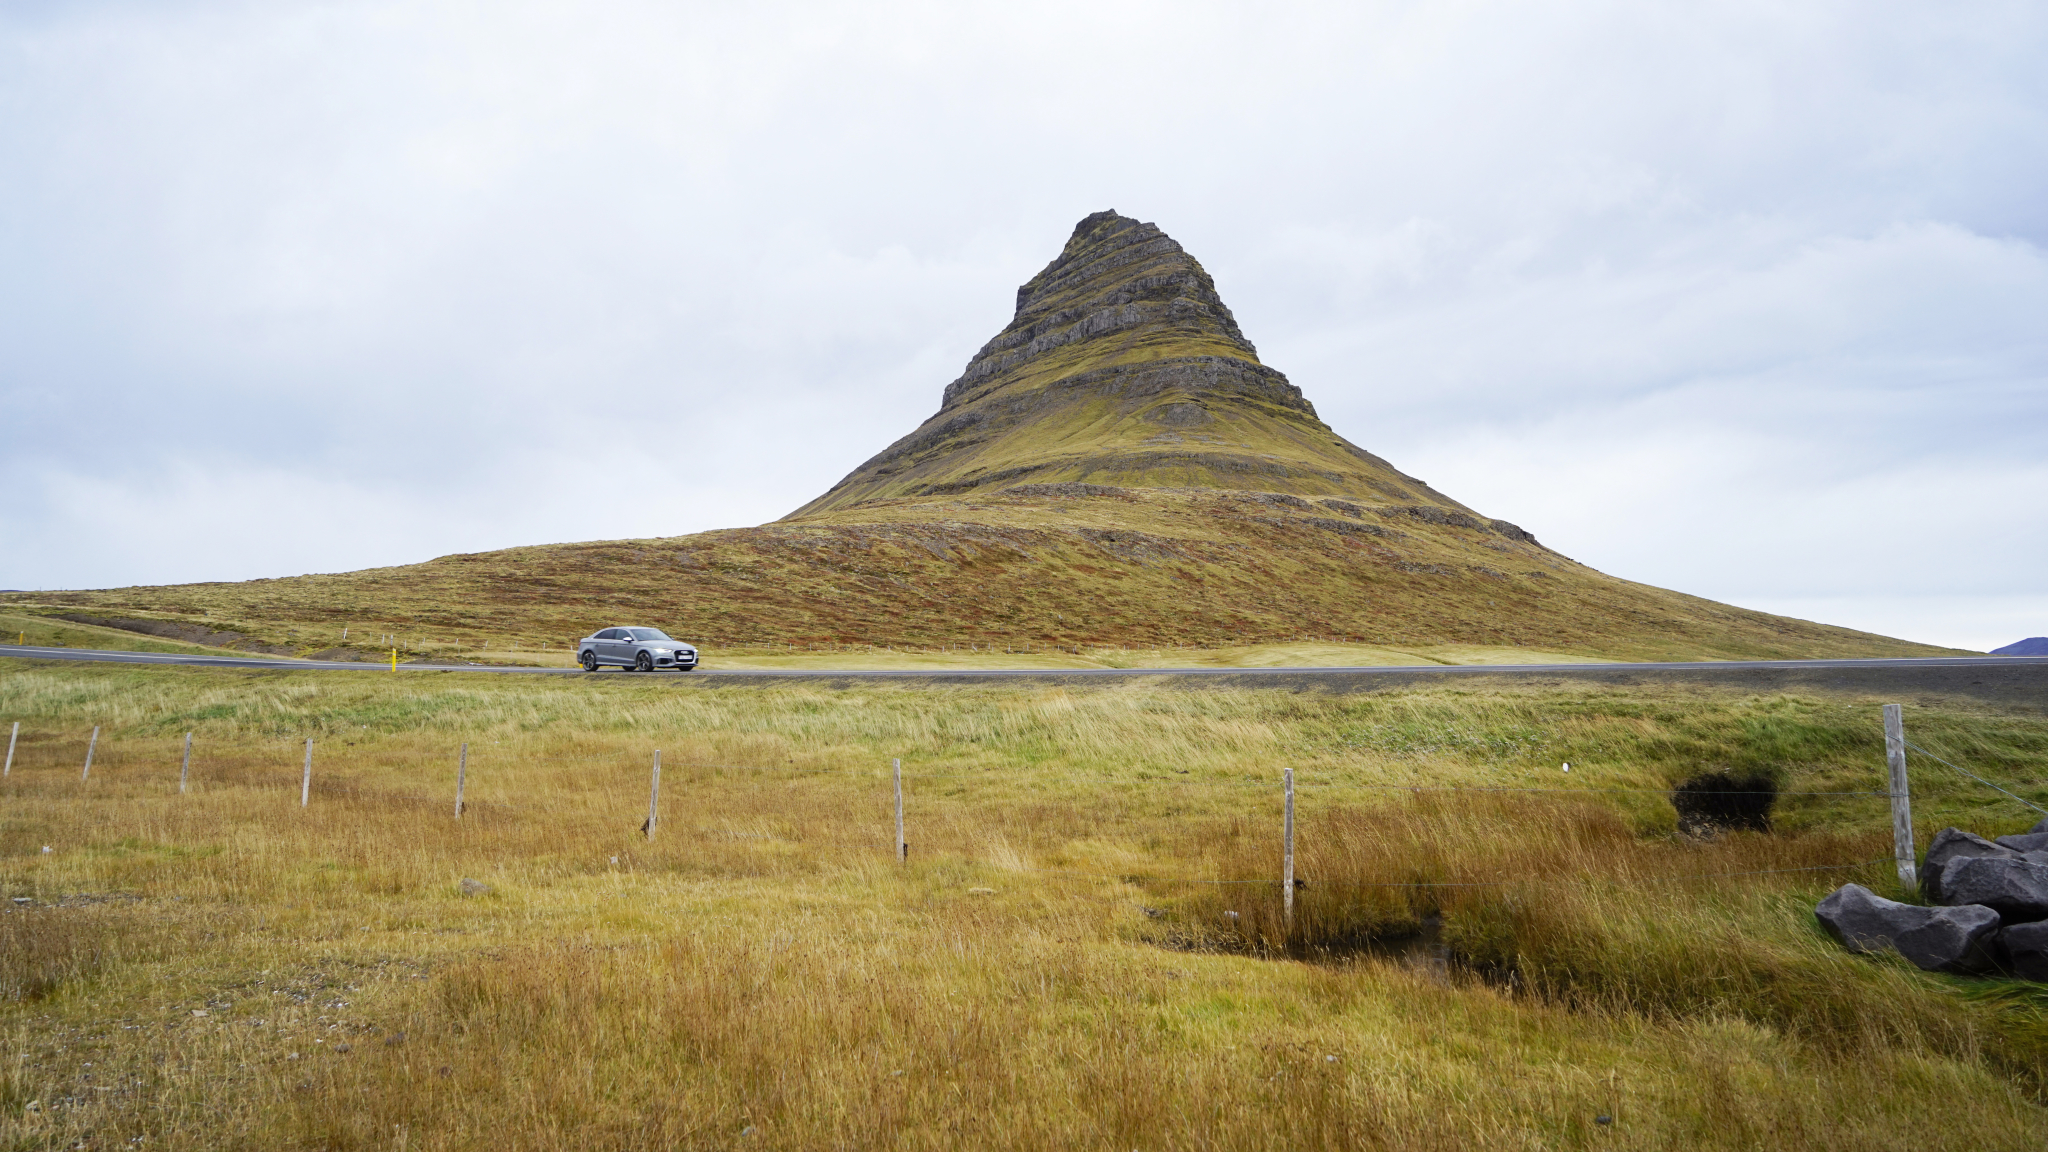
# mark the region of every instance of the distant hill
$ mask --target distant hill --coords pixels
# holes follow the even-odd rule
[[[2048,637],[2031,637],[1991,651],[1991,654],[2010,656],[2048,656]]]
[[[331,647],[344,625],[356,636],[396,633],[405,647],[493,638],[564,641],[611,622],[645,621],[711,645],[1213,645],[1333,638],[1392,645],[1479,644],[1641,660],[1933,655],[1941,649],[1725,605],[1604,575],[1554,551],[1523,528],[1472,509],[1335,433],[1285,375],[1261,363],[1203,267],[1157,226],[1105,211],[1083,218],[1057,258],[1018,290],[1014,320],[972,358],[931,418],[791,515],[770,525],[666,538],[523,547],[386,569],[246,582],[0,596],[23,609],[192,625],[310,652]]]

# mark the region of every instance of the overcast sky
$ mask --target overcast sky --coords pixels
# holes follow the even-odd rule
[[[0,587],[95,587],[342,571],[517,544],[686,533],[782,516],[922,420],[1084,214],[1109,207],[1160,225],[1203,262],[1267,363],[1290,375],[1337,431],[1454,496],[1605,572],[1728,601],[1933,643],[1983,648],[2048,631],[2048,9],[2037,3],[1116,4],[258,3],[13,3],[0,6]]]

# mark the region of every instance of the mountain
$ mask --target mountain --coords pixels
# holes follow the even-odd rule
[[[1522,527],[1478,513],[1336,434],[1285,375],[1261,363],[1203,266],[1156,226],[1105,211],[1083,218],[1057,258],[1018,290],[1014,320],[972,358],[930,419],[789,516],[769,525],[669,538],[534,546],[350,573],[247,582],[0,596],[17,609],[147,630],[198,629],[237,645],[332,650],[344,626],[356,637],[395,634],[408,650],[569,640],[607,622],[648,621],[711,646],[884,644],[898,646],[1221,645],[1333,638],[1410,649],[1449,644],[1548,650],[1630,660],[1928,655],[1940,649],[1738,608],[1607,576],[1550,550]]]
[[[1992,650],[1991,654],[2009,656],[2048,656],[2048,637],[2032,637]]]
[[[1406,502],[1470,512],[1334,433],[1284,374],[1262,365],[1202,266],[1159,228],[1108,211],[1083,218],[1058,258],[1018,290],[1015,317],[946,388],[938,413],[787,519],[794,520],[887,498],[912,499],[994,492],[1019,483],[1075,482],[1143,488],[1240,489]]]

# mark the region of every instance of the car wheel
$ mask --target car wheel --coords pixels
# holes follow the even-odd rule
[[[585,650],[580,657],[580,664],[586,672],[596,672],[600,668],[593,652]]]
[[[644,651],[637,655],[635,663],[635,671],[646,672],[652,672],[654,667],[651,655]]]

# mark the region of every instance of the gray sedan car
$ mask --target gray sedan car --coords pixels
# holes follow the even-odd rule
[[[586,671],[594,672],[607,665],[619,666],[645,672],[666,668],[681,671],[691,671],[697,667],[698,653],[693,645],[672,639],[659,629],[648,627],[613,627],[603,629],[578,642],[578,661]]]

